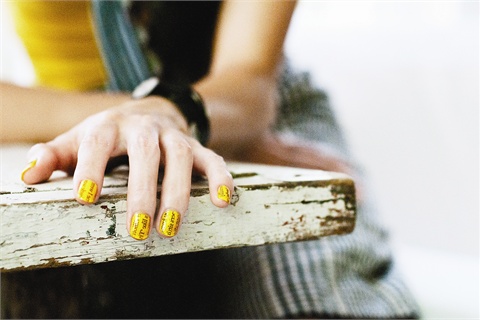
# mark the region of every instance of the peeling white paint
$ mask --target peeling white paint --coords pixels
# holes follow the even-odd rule
[[[47,183],[31,186],[30,192],[24,192],[26,187],[19,179],[20,170],[18,158],[23,159],[29,147],[2,146],[0,150],[2,155],[0,194],[1,233],[0,238],[0,267],[2,271],[18,269],[95,263],[140,257],[154,256],[221,248],[305,240],[333,234],[348,233],[354,228],[355,210],[353,183],[347,175],[321,171],[240,163],[229,163],[229,168],[235,177],[237,202],[224,209],[216,208],[210,201],[207,184],[203,181],[194,183],[188,211],[183,221],[178,235],[172,239],[161,239],[153,229],[148,240],[136,241],[128,235],[126,228],[126,171],[119,171],[105,178],[104,190],[97,204],[88,207],[74,201],[71,177],[56,178]],[[332,186],[341,187],[344,192],[332,192]]]

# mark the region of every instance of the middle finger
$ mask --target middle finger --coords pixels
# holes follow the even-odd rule
[[[140,240],[144,240],[148,238],[150,231],[156,208],[158,181],[158,173],[160,161],[160,153],[158,133],[154,128],[147,126],[133,127],[128,133],[126,140],[129,159],[129,179],[127,195],[127,228],[131,236],[135,239]]]

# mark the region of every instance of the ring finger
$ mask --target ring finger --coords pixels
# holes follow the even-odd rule
[[[190,196],[193,157],[191,147],[182,133],[174,130],[168,130],[161,135],[161,147],[164,155],[165,165],[165,172],[162,184],[162,188],[160,206],[160,213],[156,224],[158,233],[163,237],[169,238],[175,236],[178,232],[182,218],[188,207]]]

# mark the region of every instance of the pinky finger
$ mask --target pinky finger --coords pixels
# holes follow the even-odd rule
[[[230,203],[234,186],[232,175],[228,171],[226,163],[223,158],[211,150],[202,146],[198,141],[191,139],[192,150],[194,157],[194,163],[193,163],[195,170],[207,177],[210,191],[210,196],[212,203],[218,207],[227,207]]]

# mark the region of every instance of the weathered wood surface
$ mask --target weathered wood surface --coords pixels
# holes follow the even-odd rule
[[[304,240],[330,235],[348,233],[353,230],[355,221],[355,194],[353,181],[346,175],[322,171],[241,163],[229,163],[229,168],[235,179],[236,191],[231,205],[225,209],[216,208],[210,201],[206,181],[195,182],[192,189],[189,208],[178,234],[174,239],[161,239],[153,229],[148,240],[142,241],[133,240],[126,231],[126,193],[127,175],[126,170],[118,170],[106,176],[100,200],[90,207],[75,202],[72,187],[72,179],[56,171],[48,183],[27,186],[18,178],[26,163],[27,146],[2,145],[0,149],[1,180],[0,187],[0,215],[1,219],[0,250],[0,271],[17,270],[101,262],[221,248]]]

